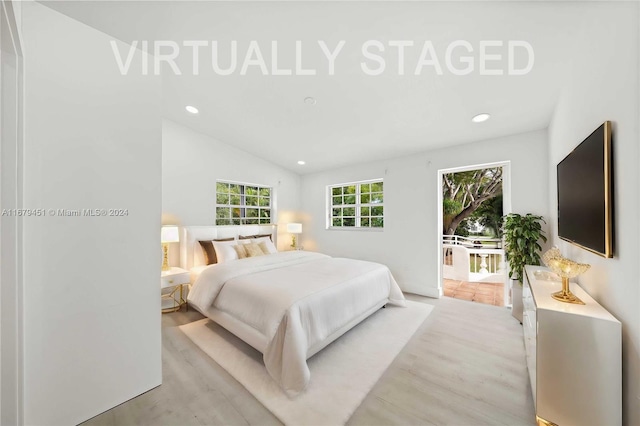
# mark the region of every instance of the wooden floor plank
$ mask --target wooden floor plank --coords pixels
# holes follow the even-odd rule
[[[437,300],[408,294],[409,299],[437,306],[421,326],[350,419],[349,425],[523,425],[535,425],[535,417],[524,357],[521,325],[503,308],[448,298]],[[163,315],[162,324],[163,382],[161,386],[89,420],[84,424],[93,426],[122,425],[276,425],[282,424],[238,382],[179,331],[177,326],[201,319],[200,314],[191,310]]]

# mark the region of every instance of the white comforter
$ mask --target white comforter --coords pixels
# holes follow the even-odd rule
[[[306,361],[310,352],[333,334],[382,303],[387,302],[401,306],[405,305],[403,294],[386,266],[371,262],[331,257],[316,253],[297,251],[291,251],[264,256],[227,262],[206,268],[196,280],[188,297],[190,303],[204,314],[212,306],[252,327],[264,335],[268,344],[263,356],[266,367],[272,378],[291,396],[305,389],[310,379],[310,374]]]

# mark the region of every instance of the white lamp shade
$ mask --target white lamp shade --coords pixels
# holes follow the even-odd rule
[[[302,224],[300,223],[290,223],[288,224],[287,225],[287,232],[290,233],[294,234],[298,234],[302,233]]]
[[[179,242],[179,232],[177,226],[163,226],[161,229],[161,243],[168,243]]]

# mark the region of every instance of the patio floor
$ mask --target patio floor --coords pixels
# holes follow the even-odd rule
[[[484,283],[459,281],[457,280],[443,279],[443,285],[444,295],[449,297],[497,306],[504,306],[504,283]]]

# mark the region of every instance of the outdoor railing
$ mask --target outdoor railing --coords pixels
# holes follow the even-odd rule
[[[455,236],[443,236],[443,270],[445,278],[454,279],[459,279],[465,281],[478,281],[492,280],[502,281],[504,278],[505,264],[505,255],[504,251],[501,247],[501,240],[493,238],[481,237],[463,237]]]
[[[502,248],[502,240],[498,238],[485,237],[477,236],[467,237],[456,235],[443,235],[443,244],[462,245],[469,248]]]
[[[503,268],[504,250],[500,249],[468,249],[470,260],[470,272],[475,272],[481,274],[498,274],[502,272]]]

